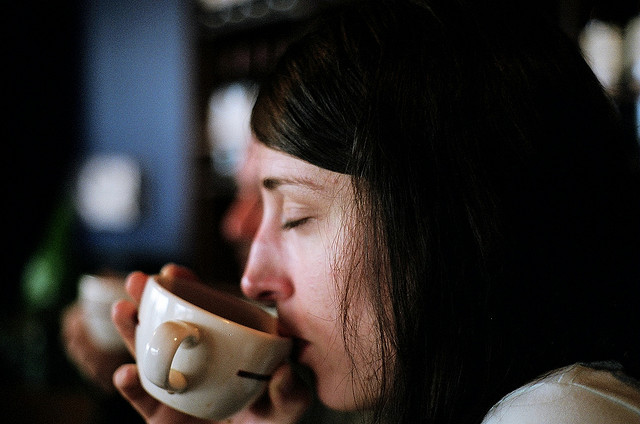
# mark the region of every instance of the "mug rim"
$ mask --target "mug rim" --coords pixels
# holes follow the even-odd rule
[[[158,275],[153,275],[148,278],[147,285],[151,280],[164,295],[173,299],[178,302],[186,304],[207,316],[211,316],[224,322],[234,328],[247,332],[254,333],[259,336],[270,339],[284,340],[288,340],[288,338],[278,333],[278,319],[263,309],[258,305],[251,303],[241,298],[209,286],[203,283],[192,281],[186,279],[169,281]],[[190,301],[176,294],[167,286],[165,286],[171,284],[180,284],[209,292],[216,296],[224,298],[236,304],[248,307],[257,317],[260,323],[267,322],[268,327],[272,326],[273,332],[255,328],[241,323],[213,312]]]

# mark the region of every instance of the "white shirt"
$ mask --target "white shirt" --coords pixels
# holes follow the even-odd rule
[[[489,411],[482,424],[640,424],[640,389],[616,377],[611,371],[593,369],[582,365],[573,365],[553,372],[538,380],[528,384],[506,396]]]

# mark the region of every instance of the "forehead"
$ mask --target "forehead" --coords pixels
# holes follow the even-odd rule
[[[294,186],[312,191],[323,192],[343,189],[349,180],[348,176],[337,173],[321,168],[282,152],[272,149],[258,143],[256,150],[257,167],[260,185],[268,189],[273,189],[282,186]]]

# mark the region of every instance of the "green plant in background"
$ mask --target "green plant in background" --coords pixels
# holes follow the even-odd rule
[[[71,247],[74,216],[74,209],[73,202],[66,195],[54,210],[51,219],[41,243],[26,264],[23,271],[21,288],[23,300],[28,310],[44,310],[56,308],[69,300],[71,285],[69,281],[70,275],[73,268]]]

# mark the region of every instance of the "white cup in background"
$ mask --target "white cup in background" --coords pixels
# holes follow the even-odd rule
[[[113,304],[117,301],[128,297],[124,287],[124,278],[112,276],[105,276],[85,274],[81,276],[79,280],[78,295],[85,319],[86,326],[89,336],[94,343],[96,347],[109,352],[125,350],[125,346],[123,341],[111,319],[111,309]]]
[[[139,324],[136,330],[136,356],[141,382],[145,390],[156,399],[180,411],[200,418],[221,420],[230,416],[250,405],[263,393],[272,374],[277,367],[286,361],[292,346],[292,341],[277,334],[277,318],[257,306],[231,295],[201,284],[184,280],[166,281],[157,276],[149,277],[144,290],[138,313]]]

